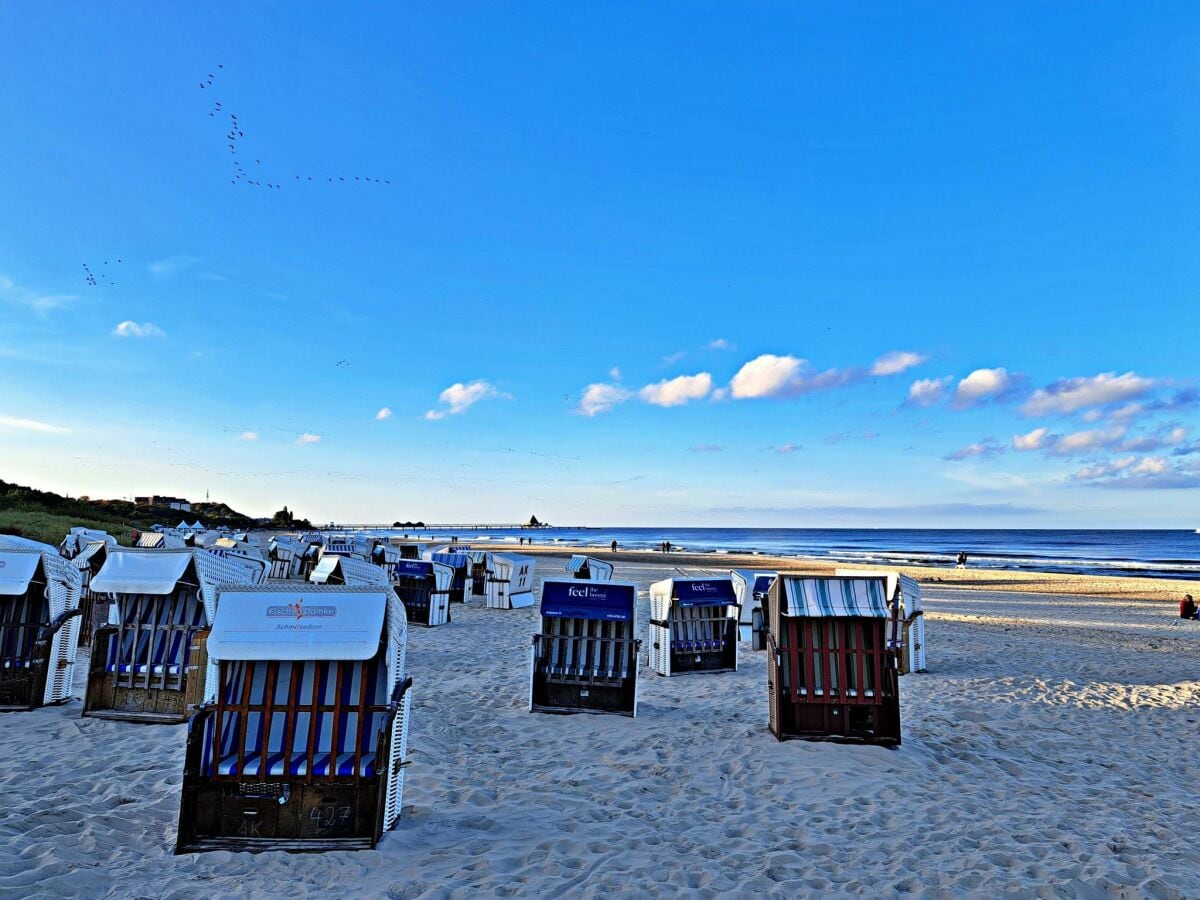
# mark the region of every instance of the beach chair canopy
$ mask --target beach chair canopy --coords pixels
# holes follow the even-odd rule
[[[432,575],[435,579],[436,589],[440,591],[448,590],[454,577],[454,567],[441,562],[421,560],[404,559],[396,562],[390,567],[393,578],[427,578]]]
[[[471,561],[470,557],[466,553],[444,552],[438,552],[431,554],[432,561],[444,564],[456,569],[466,567]]]
[[[253,583],[251,571],[239,561],[223,558],[209,551],[194,549],[170,550],[145,550],[120,548],[110,552],[99,572],[91,580],[91,590],[95,593],[162,596],[172,594],[180,580],[189,572],[189,565],[193,566],[203,603],[210,623],[215,612],[217,586],[223,584],[238,584]]]
[[[224,602],[219,608],[207,646],[209,656],[216,660],[368,660],[377,655],[385,619],[389,591],[342,593],[299,590],[292,592],[237,590],[235,602]]]
[[[923,611],[923,604],[920,587],[916,580],[908,576],[901,574],[899,578],[899,584],[904,612],[907,617],[911,617],[916,613]]]
[[[76,555],[72,557],[70,561],[73,567],[80,569],[89,568],[92,562],[98,554],[111,548],[116,548],[116,543],[110,544],[104,541],[93,540],[82,547]]]
[[[630,583],[608,581],[596,583],[582,580],[565,580],[561,581],[545,580],[542,587],[540,612],[546,617],[577,618],[610,621],[633,621],[637,595],[637,587]]]
[[[336,584],[340,582],[347,585],[388,585],[388,576],[380,567],[361,559],[333,554],[323,554],[309,577],[310,582],[316,584]]]
[[[888,618],[889,613],[885,579],[872,577],[805,577],[781,575],[785,603],[781,610],[784,615],[809,618],[852,617]]]
[[[35,551],[21,550],[19,551],[0,551],[0,595],[11,596],[23,595],[27,591],[41,561],[41,555]]]
[[[701,606],[728,606],[738,604],[732,581],[728,578],[677,578],[673,580],[671,597],[678,601],[677,605],[682,608]]]

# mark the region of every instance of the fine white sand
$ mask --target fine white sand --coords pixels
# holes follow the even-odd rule
[[[66,706],[0,716],[0,896],[102,897],[325,896],[441,896],[546,894],[707,895],[754,891],[789,897],[808,892],[1079,896],[1200,895],[1200,623],[1183,623],[1165,603],[951,589],[927,586],[929,673],[901,678],[904,746],[892,749],[794,741],[779,744],[767,731],[765,658],[743,649],[738,673],[662,678],[643,668],[639,717],[538,715],[527,712],[527,653],[537,609],[505,612],[455,606],[448,627],[410,630],[409,663],[416,690],[403,818],[374,852],[173,855],[185,727],[143,726],[81,719],[78,698]],[[645,586],[674,569],[640,563],[621,566],[617,575]],[[541,575],[559,573],[562,560],[540,559]]]

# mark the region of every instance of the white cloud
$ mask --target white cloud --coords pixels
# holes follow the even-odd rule
[[[1060,436],[1049,448],[1054,455],[1074,455],[1115,448],[1119,445],[1127,430],[1122,426],[1117,427],[1083,430]]]
[[[375,420],[379,421],[391,419],[393,417],[393,413],[391,409],[385,406],[378,411],[375,416]]]
[[[884,376],[899,374],[926,361],[928,357],[922,354],[908,351],[890,351],[877,358],[871,368],[871,375]]]
[[[718,350],[732,349],[732,345],[729,341],[723,338],[718,338],[709,342],[708,347],[709,349]]]
[[[640,398],[646,402],[657,406],[670,407],[684,405],[692,400],[703,399],[712,389],[712,378],[710,373],[703,372],[690,376],[680,376],[643,387],[639,393]]]
[[[615,366],[609,370],[609,376],[612,380],[616,381],[620,381],[622,377],[621,371],[619,367]]]
[[[480,401],[490,397],[509,397],[500,392],[491,384],[482,380],[477,380],[467,384],[455,383],[441,392],[439,396],[439,402],[446,405],[448,409],[430,410],[424,414],[427,420],[438,420],[450,415],[461,414]]]
[[[769,354],[764,354],[744,364],[731,380],[730,389],[733,397],[740,399],[768,397],[786,395],[794,390],[801,380],[801,373],[807,362],[792,356],[780,356]]]
[[[1175,489],[1200,487],[1200,471],[1186,469],[1179,465],[1174,465],[1164,457],[1141,457],[1129,456],[1109,462],[1088,466],[1080,469],[1070,475],[1072,480],[1087,482],[1097,487],[1133,489]]]
[[[616,405],[629,399],[631,393],[618,385],[603,383],[594,383],[586,386],[579,404],[574,411],[578,414],[591,417],[601,412],[608,411]]]
[[[794,453],[802,449],[802,445],[790,443],[786,443],[775,448],[776,454],[783,455]]]
[[[159,276],[168,276],[180,273],[199,261],[196,257],[182,255],[173,255],[163,259],[152,262],[147,267],[152,274]]]
[[[1002,396],[1011,386],[1012,378],[1004,367],[987,369],[976,369],[959,382],[955,390],[953,404],[959,408],[967,408],[982,402]]]
[[[662,357],[662,363],[665,365],[671,365],[683,359],[686,355],[686,351],[679,351],[674,353],[666,355]]]
[[[1131,371],[1119,376],[1114,372],[1102,373],[1095,376],[1061,379],[1035,392],[1022,407],[1022,412],[1028,415],[1069,414],[1088,407],[1102,406],[1132,400],[1145,394],[1156,386],[1157,382],[1153,379],[1140,376]],[[1129,414],[1137,414],[1139,408]]]
[[[1167,424],[1161,427],[1151,434],[1130,437],[1121,442],[1120,449],[1127,451],[1143,452],[1180,445],[1186,441],[1190,433],[1189,429],[1183,426]]]
[[[1033,430],[1023,435],[1013,435],[1011,441],[1013,449],[1019,451],[1031,451],[1044,449],[1053,437],[1050,433],[1048,428],[1042,427]]]
[[[7,429],[49,434],[66,434],[70,432],[69,428],[54,425],[36,420],[5,416],[0,416],[0,426]]]
[[[251,431],[245,431],[239,436],[238,441],[254,442],[259,440],[259,436],[257,432]]]
[[[165,332],[155,324],[148,322],[140,323],[130,320],[125,320],[117,325],[112,332],[113,336],[139,338],[166,337]]]
[[[913,382],[908,391],[907,403],[914,406],[925,407],[933,406],[942,400],[946,389],[952,380],[952,376],[936,379],[922,379]]]
[[[298,445],[308,445],[321,442],[322,438],[320,435],[312,434],[307,432],[300,435],[295,442]]]
[[[0,276],[0,299],[26,307],[41,316],[78,300],[78,295],[72,294],[45,294],[30,290],[17,285],[10,279]]]

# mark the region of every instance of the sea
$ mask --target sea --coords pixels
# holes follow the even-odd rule
[[[608,546],[614,539],[622,549],[654,550],[667,540],[675,550],[717,554],[738,553],[827,559],[834,562],[903,566],[953,566],[959,551],[967,552],[969,568],[1066,573],[1141,576],[1181,579],[1200,579],[1200,533],[1190,530],[1029,530],[1025,529],[673,528],[627,527],[563,528],[550,527],[533,530],[456,530],[454,534],[461,542],[479,544],[531,536],[536,544]],[[402,529],[374,532],[435,540],[451,537],[440,529],[430,532]]]

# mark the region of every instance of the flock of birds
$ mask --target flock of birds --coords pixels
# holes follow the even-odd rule
[[[110,264],[105,259],[98,278],[86,261],[82,264],[85,274],[85,279],[87,284],[94,287],[98,285],[100,277],[107,280],[109,285],[115,285],[115,281],[111,280],[112,276],[110,271],[105,268]],[[122,263],[122,259],[116,259],[117,264]]]
[[[277,181],[262,181],[261,168],[247,170],[242,164],[239,153],[239,146],[245,137],[245,133],[239,121],[236,113],[229,112],[229,129],[225,137],[232,159],[233,166],[231,184],[235,185],[242,184],[253,187],[264,187],[268,189],[281,189],[281,184]],[[295,181],[302,183],[319,182],[324,177],[328,184],[337,184],[359,182],[364,184],[381,185],[391,185],[390,180],[371,176],[315,176],[295,174]],[[215,87],[217,73],[208,73],[207,78],[199,82],[199,88],[204,91]],[[218,100],[208,114],[211,117],[224,116],[223,102]],[[256,167],[262,167],[262,159],[255,159]],[[217,69],[223,71],[223,64],[218,64]]]

